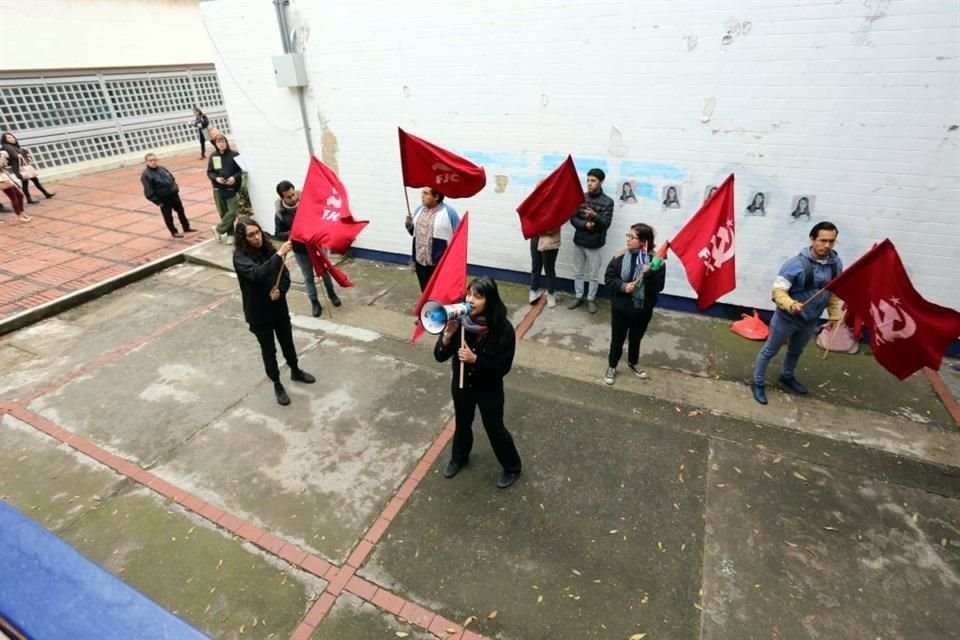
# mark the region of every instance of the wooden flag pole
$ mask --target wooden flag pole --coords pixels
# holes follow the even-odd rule
[[[406,203],[407,215],[412,217],[412,214],[409,201],[409,197],[408,190],[406,185],[403,186],[404,191],[405,201]]]
[[[828,290],[825,286],[819,290],[812,296],[805,301],[800,304],[801,309],[807,304],[811,302],[822,294],[824,292]]]
[[[463,360],[460,360],[459,381],[459,388],[462,389],[464,388],[464,364]],[[461,348],[466,347],[465,338],[465,327],[461,320]]]
[[[842,320],[835,322],[834,329],[831,335],[826,348],[821,358],[821,359],[825,360],[833,344],[837,334],[839,333]]]

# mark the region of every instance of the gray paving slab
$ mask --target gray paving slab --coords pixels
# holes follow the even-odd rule
[[[703,635],[704,640],[791,638],[896,638],[937,639],[954,637],[960,625],[960,510],[960,501],[850,474],[787,457],[774,456],[713,439],[709,467],[704,568]]]
[[[213,296],[148,280],[116,291],[102,298],[3,337],[0,342],[0,398],[20,397],[113,350],[131,343],[153,330],[161,327],[213,301]]]
[[[103,501],[129,483],[125,478],[9,415],[3,415],[0,420],[0,497],[49,530],[56,532],[99,506]]]
[[[230,308],[214,310],[191,319],[124,355],[90,371],[32,402],[30,408],[70,431],[84,435],[145,466],[151,465],[162,455],[190,437],[249,393],[264,377],[256,341]],[[308,344],[309,336],[295,334],[295,342],[302,348]]]
[[[525,473],[513,488],[502,492],[493,487],[500,470],[478,423],[475,449],[469,466],[451,481],[438,474],[450,454],[444,454],[359,573],[451,619],[459,622],[476,615],[476,631],[497,638],[625,638],[635,633],[648,633],[650,637],[693,638],[699,626],[698,598],[707,452],[706,439],[656,425],[653,414],[667,411],[659,406],[649,417],[580,403],[593,397],[590,388],[551,377],[547,382],[556,395],[550,399],[508,389],[506,418],[524,461]]]
[[[344,593],[338,599],[326,617],[310,636],[311,640],[365,640],[406,638],[410,640],[434,640],[435,636],[403,621],[348,593]]]
[[[148,489],[136,488],[106,501],[96,510],[60,534],[82,553],[176,614],[217,639],[287,638],[325,585],[324,581],[299,571],[247,544],[241,543],[202,519],[162,499]]]
[[[315,385],[286,384],[292,405],[280,408],[268,381],[254,386],[249,394],[155,467],[155,473],[193,491],[214,505],[250,517],[260,526],[335,561],[341,563],[436,436],[452,409],[445,377],[434,368],[426,369],[380,352],[376,344],[365,347],[327,339],[301,356],[301,365],[319,378]]]

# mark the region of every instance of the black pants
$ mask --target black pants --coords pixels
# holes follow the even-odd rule
[[[298,369],[298,359],[293,341],[291,324],[288,314],[274,320],[272,324],[250,326],[250,330],[256,337],[259,343],[266,375],[271,381],[278,382],[280,378],[276,355],[276,346],[274,340],[274,334],[279,343],[284,357],[292,372]]]
[[[530,244],[531,258],[532,262],[530,288],[533,291],[539,290],[540,286],[541,270],[545,271],[546,275],[547,292],[552,294],[555,290],[555,280],[556,274],[555,267],[559,249],[544,251],[537,251],[538,237],[534,236],[531,240]]]
[[[204,133],[201,129],[198,133],[201,150],[201,158],[205,156],[205,147],[206,141]]]
[[[504,395],[502,386],[498,389],[466,389],[452,388],[456,424],[452,449],[452,459],[465,464],[473,447],[473,437],[472,426],[477,406],[479,408],[483,424],[497,459],[506,472],[521,472],[521,460],[511,435],[503,424],[504,402]]]
[[[184,231],[191,230],[189,221],[185,215],[184,206],[178,194],[172,194],[161,198],[160,207],[164,222],[171,234],[177,233],[177,229],[173,221],[173,211],[176,211],[180,223]]]
[[[21,182],[22,190],[26,199],[29,200],[31,197],[29,191],[29,182],[32,181],[35,185],[45,196],[49,195],[45,188],[41,184],[38,177],[28,178],[21,178]]]
[[[426,287],[436,267],[435,265],[426,266],[422,265],[415,261],[414,261],[416,273],[421,291],[422,292]]]
[[[625,313],[613,308],[611,316],[611,340],[607,366],[616,368],[622,355],[624,341],[629,337],[628,350],[628,364],[637,365],[639,358],[640,344],[651,319],[653,311],[653,307],[634,313]]]

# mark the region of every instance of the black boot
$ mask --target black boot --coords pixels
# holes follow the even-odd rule
[[[36,204],[39,202],[38,201],[28,194],[27,197],[27,203],[32,204]]]
[[[277,401],[280,405],[285,406],[290,405],[290,399],[281,383],[278,381],[274,383],[274,389]]]
[[[307,384],[311,384],[315,382],[316,378],[311,374],[306,372],[301,369],[297,368],[291,370],[291,379],[294,381],[301,382]]]

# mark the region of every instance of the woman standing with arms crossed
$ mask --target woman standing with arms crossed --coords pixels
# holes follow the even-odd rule
[[[208,117],[196,106],[191,109],[195,118],[193,125],[198,133],[201,150],[201,154],[200,159],[205,159],[206,155],[205,146],[207,141],[210,140],[209,121]]]
[[[521,460],[511,435],[504,425],[503,420],[505,398],[503,380],[512,367],[516,343],[514,328],[507,318],[507,311],[494,280],[488,277],[482,277],[472,281],[467,288],[466,301],[470,306],[470,314],[448,324],[438,339],[434,353],[437,362],[448,361],[456,354],[452,361],[453,376],[451,389],[454,403],[456,427],[453,439],[451,460],[443,471],[444,478],[453,478],[468,462],[473,443],[472,423],[478,406],[488,438],[503,471],[496,485],[503,490],[514,484],[521,472]],[[461,362],[463,363],[463,386],[460,378]],[[461,334],[465,335],[465,345],[461,340]],[[463,331],[459,328],[462,320]]]
[[[651,264],[655,249],[653,228],[646,224],[638,223],[631,226],[626,235],[627,249],[613,258],[606,269],[605,283],[611,292],[611,338],[607,369],[603,381],[609,385],[614,384],[617,366],[622,355],[624,341],[628,339],[628,368],[639,378],[648,379],[648,373],[638,366],[640,343],[649,324],[660,293],[665,287],[665,269],[662,265],[654,271]]]
[[[259,343],[266,374],[273,383],[277,402],[285,406],[290,404],[290,399],[280,381],[274,336],[280,344],[283,355],[290,368],[292,380],[309,384],[315,382],[315,377],[299,368],[286,297],[290,284],[289,273],[284,264],[284,258],[293,249],[290,241],[284,242],[276,252],[256,221],[251,218],[239,218],[235,231],[234,266],[241,290],[245,320]]]

